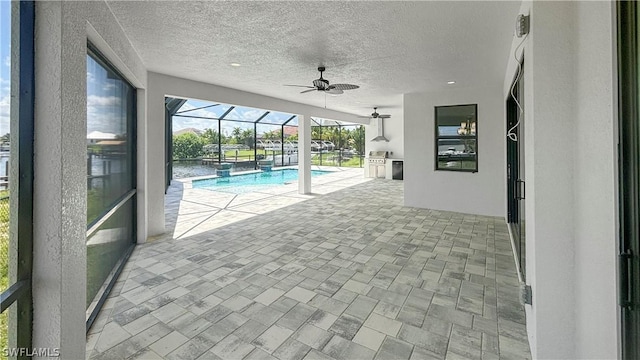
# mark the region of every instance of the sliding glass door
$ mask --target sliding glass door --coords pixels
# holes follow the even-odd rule
[[[526,258],[525,199],[524,138],[524,83],[523,76],[519,76],[514,82],[512,94],[509,95],[507,102],[507,127],[509,134],[507,141],[507,195],[508,221],[513,239],[514,249],[518,260],[519,270],[524,281],[525,272]],[[520,75],[525,70],[521,67]]]
[[[119,272],[135,244],[136,184],[136,91],[112,65],[96,50],[89,46],[87,58],[87,230],[87,311],[88,328],[99,310]]]

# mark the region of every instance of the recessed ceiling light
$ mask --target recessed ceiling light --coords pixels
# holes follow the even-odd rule
[[[447,84],[452,85],[456,83],[455,81],[448,81]]]
[[[238,63],[231,63],[230,65],[234,67],[239,67],[242,65]]]

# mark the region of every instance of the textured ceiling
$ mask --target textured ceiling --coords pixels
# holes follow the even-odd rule
[[[217,1],[212,2],[174,1],[147,2],[133,1],[108,1],[109,5],[149,70],[317,106],[325,107],[325,95],[317,92],[299,94],[302,89],[282,86],[286,84],[311,85],[312,80],[318,78],[317,65],[327,66],[323,76],[332,83],[354,83],[362,87],[339,96],[326,96],[326,107],[359,115],[368,115],[376,105],[381,113],[401,114],[402,94],[406,93],[503,83],[519,2],[432,2],[428,1],[404,2],[301,1],[297,2]],[[230,63],[240,63],[241,67],[231,67]],[[446,85],[449,80],[457,81],[455,85]]]

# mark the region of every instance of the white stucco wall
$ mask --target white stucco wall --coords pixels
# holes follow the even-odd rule
[[[497,82],[492,86],[477,88],[449,89],[437,92],[405,94],[404,102],[404,204],[409,206],[492,216],[505,216],[505,184],[506,180],[505,165],[505,138],[506,134],[505,109],[501,85]],[[478,173],[434,170],[435,156],[434,107],[459,104],[478,104]]]
[[[164,117],[164,100],[165,96],[196,99],[207,101],[218,102],[302,115],[308,120],[312,117],[316,117],[358,123],[364,122],[355,115],[275,98],[219,86],[175,77],[163,74],[148,72],[147,112],[149,121],[148,131],[146,135],[147,140],[148,202],[148,229],[149,237],[165,233],[164,201],[165,178],[164,141],[165,128]],[[301,161],[305,158],[302,154]],[[303,188],[308,189],[307,184]]]
[[[527,256],[526,265],[527,283],[533,287],[533,306],[526,306],[528,332],[533,358],[617,358],[616,289],[615,251],[616,245],[615,156],[614,113],[613,30],[612,2],[524,2],[520,13],[531,14],[531,32],[525,43],[525,138]],[[510,58],[503,89],[506,98],[515,70],[515,60]],[[521,39],[514,38],[514,49]]]
[[[390,158],[397,159],[404,159],[404,120],[401,111],[398,115],[394,115],[388,119],[384,119],[384,135],[390,142],[378,141],[370,141],[378,135],[377,122],[372,120],[365,128],[365,156],[370,151],[391,151]]]
[[[144,87],[146,80],[146,70],[104,1],[86,2],[40,2],[36,4],[35,74],[36,78],[34,184],[34,202],[33,323],[33,348],[60,348],[60,357],[70,359],[85,358],[85,313],[86,301],[86,219],[86,58],[88,37],[136,86]],[[139,124],[144,125],[144,118],[138,118]]]

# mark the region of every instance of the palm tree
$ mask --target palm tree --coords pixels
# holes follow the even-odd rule
[[[207,128],[201,136],[205,141],[206,144],[217,144],[218,142],[219,135],[217,131],[213,129]]]
[[[254,133],[253,129],[247,129],[242,132],[240,136],[242,141],[238,143],[241,143],[247,145],[252,150],[255,146],[254,137]]]

